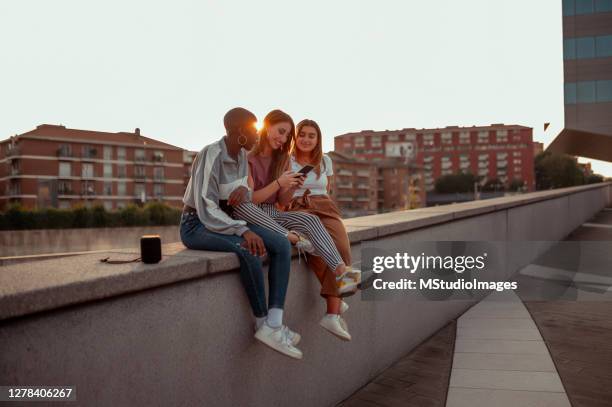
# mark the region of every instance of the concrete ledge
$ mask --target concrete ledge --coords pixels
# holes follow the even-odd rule
[[[359,295],[347,299],[351,309],[344,315],[354,339],[349,343],[338,340],[318,326],[325,308],[319,294],[319,284],[303,262],[292,261],[285,315],[286,324],[302,334],[303,361],[291,360],[258,343],[253,337],[253,318],[236,269],[239,263],[233,254],[186,250],[181,244],[165,245],[163,262],[153,266],[136,263],[111,265],[98,262],[104,257],[131,259],[139,255],[133,248],[4,266],[0,271],[0,382],[19,385],[63,383],[77,386],[80,404],[89,406],[178,405],[246,405],[258,407],[281,405],[304,406],[337,404],[472,305],[473,301],[422,301],[408,294],[383,301],[368,301]],[[361,261],[361,241],[375,239],[383,246],[401,248],[413,241],[466,240],[489,241],[520,240],[559,240],[611,202],[610,183],[592,186],[374,216],[347,220],[354,262]],[[513,264],[504,269],[490,271],[489,279],[500,282],[510,275]],[[538,247],[530,247],[529,252],[538,252]]]
[[[137,249],[102,251],[75,256],[64,256],[36,262],[34,267],[32,263],[14,264],[2,267],[0,271],[0,320],[118,295],[205,276],[211,274],[235,270],[240,265],[235,254],[187,250],[180,242],[163,246],[163,259],[158,265],[147,265],[140,263],[131,263],[119,265],[100,263],[100,259],[108,256],[118,260],[138,257]],[[351,243],[356,244],[362,241],[371,240],[455,221],[466,218],[488,214],[557,198],[599,191],[609,199],[611,182],[584,186],[532,193],[508,197],[375,215],[349,219],[345,221]],[[572,224],[570,230],[578,225]]]

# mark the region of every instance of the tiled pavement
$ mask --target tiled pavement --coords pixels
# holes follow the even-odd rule
[[[339,405],[344,406],[424,406],[471,407],[486,406],[505,407],[612,407],[612,301],[606,294],[605,301],[529,301],[523,303],[513,291],[490,295],[459,318],[456,328],[452,325],[446,327]],[[612,242],[612,209],[607,208],[572,233],[567,240],[597,241]],[[602,274],[575,274],[578,280],[601,283],[611,279],[611,270]],[[552,276],[566,275],[568,270],[545,270]]]
[[[453,352],[453,345],[455,338],[455,323],[453,322],[443,328],[415,349],[409,354],[397,362],[365,386],[339,405],[343,407],[358,407],[379,406],[391,407],[395,406],[410,407],[444,407]]]
[[[570,403],[546,346],[536,326],[525,307],[513,290],[501,293],[494,293],[473,307],[458,319],[454,358],[446,406],[451,407],[495,406],[500,407],[534,406],[569,407]]]
[[[612,300],[609,295],[605,295],[600,292],[597,297],[603,300],[569,301],[526,301],[525,304],[541,332],[550,351],[573,407],[612,407]],[[610,243],[608,254],[612,253],[612,209],[608,208],[574,231],[566,240],[601,241]],[[590,274],[589,278],[608,283],[612,280],[612,268],[605,266],[599,275]],[[612,290],[608,287],[608,293]]]

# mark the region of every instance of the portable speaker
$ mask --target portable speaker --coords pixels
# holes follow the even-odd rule
[[[162,257],[161,246],[161,239],[159,235],[143,235],[140,240],[141,258],[143,263],[150,264],[160,263]]]

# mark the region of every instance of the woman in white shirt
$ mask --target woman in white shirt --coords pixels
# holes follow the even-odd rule
[[[294,195],[287,210],[306,212],[318,216],[333,240],[347,268],[351,266],[351,251],[349,239],[341,217],[340,211],[329,195],[330,181],[333,175],[332,160],[322,152],[322,137],[320,128],[315,121],[307,119],[302,121],[296,126],[295,137],[290,161],[291,171],[297,172],[306,165],[310,165],[314,167],[306,176],[302,185],[294,188]],[[334,272],[324,263],[320,257],[309,256],[308,265],[315,273],[321,284],[320,295],[326,299],[327,307],[327,312],[320,323],[327,330],[344,340],[350,340],[350,336],[346,322],[339,316],[348,309],[348,305],[343,302],[339,294]]]

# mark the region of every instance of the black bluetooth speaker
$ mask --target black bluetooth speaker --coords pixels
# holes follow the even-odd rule
[[[159,235],[142,235],[140,242],[141,256],[142,262],[148,264],[152,264],[159,263],[162,257],[161,246],[161,239]]]

